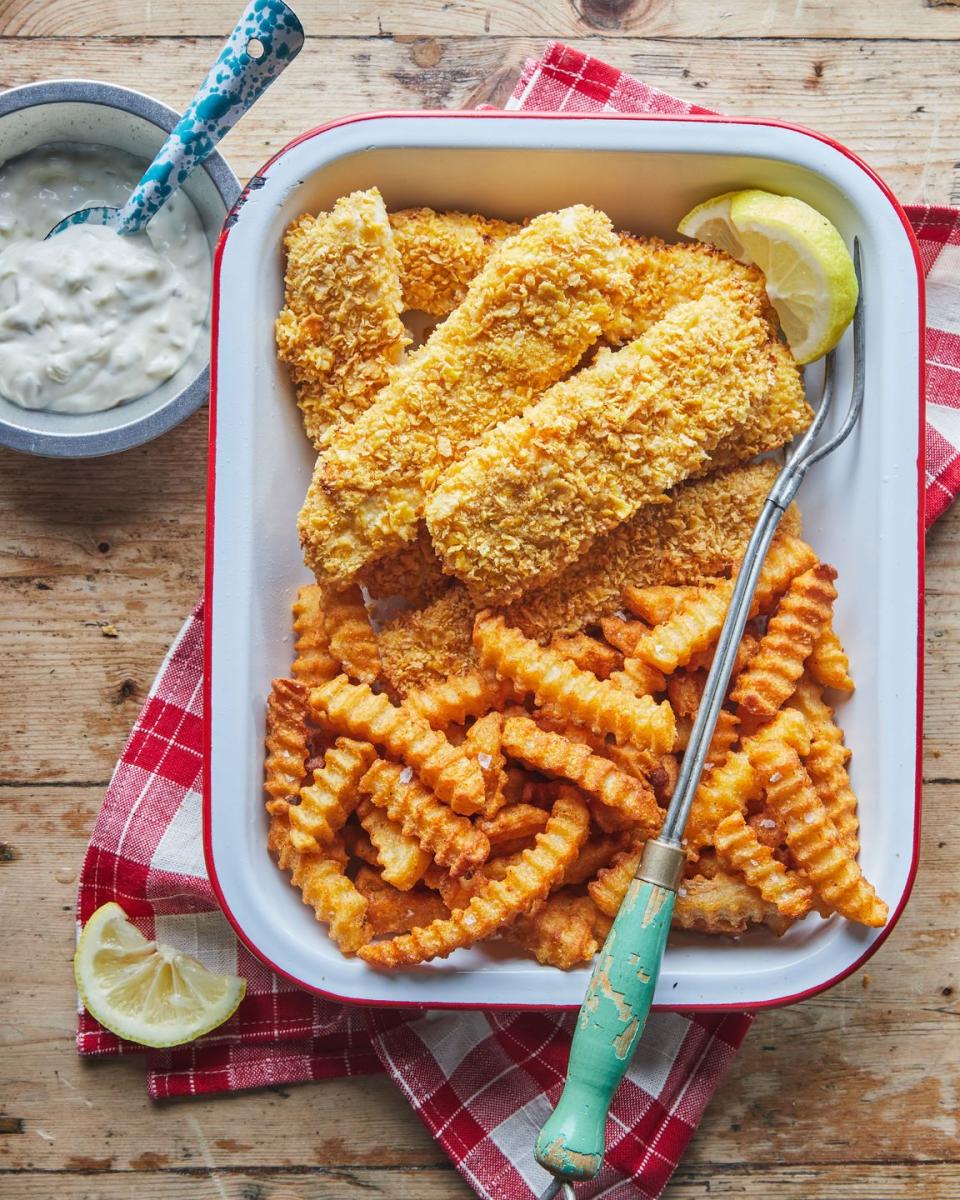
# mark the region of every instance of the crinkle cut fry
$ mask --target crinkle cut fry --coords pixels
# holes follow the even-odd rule
[[[268,839],[268,848],[276,854],[279,867],[291,872],[291,883],[301,891],[303,902],[313,909],[317,920],[328,925],[331,938],[344,953],[354,953],[370,935],[365,925],[367,902],[345,873],[346,857],[339,841],[326,845],[321,852],[301,852],[295,849],[290,839],[286,811],[273,813]]]
[[[606,805],[628,816],[649,834],[659,830],[663,816],[649,787],[619,769],[609,760],[591,752],[590,746],[570,741],[559,734],[544,731],[530,718],[510,717],[504,724],[503,745],[508,755],[543,773],[565,778]]]
[[[837,594],[834,582],[837,573],[833,567],[820,563],[792,579],[769,623],[758,650],[730,693],[730,699],[752,716],[769,719],[792,694],[803,671],[805,662],[828,620]]]
[[[658,704],[648,696],[636,697],[613,684],[580,670],[571,662],[548,648],[539,646],[516,629],[507,626],[502,617],[485,611],[478,614],[474,629],[475,644],[482,663],[534,695],[538,704],[560,708],[598,734],[611,734],[621,743],[627,742],[660,754],[673,750],[675,723],[669,704]]]
[[[857,798],[851,787],[846,765],[851,753],[843,744],[843,732],[835,722],[833,710],[823,698],[822,687],[806,674],[800,681],[795,692],[788,702],[788,706],[801,712],[810,725],[812,737],[809,753],[804,756],[804,764],[811,779],[845,848],[854,856],[859,852],[859,826]]]
[[[485,803],[482,811],[485,818],[493,817],[508,803],[506,761],[502,750],[503,716],[499,711],[491,711],[480,717],[467,729],[464,741],[464,749],[476,759],[483,775],[485,787]]]
[[[463,580],[476,600],[502,605],[559,573],[599,537],[690,476],[707,471],[710,452],[769,387],[768,331],[755,301],[744,295],[712,293],[673,309],[645,335],[618,352],[598,355],[591,364],[555,385],[521,414],[492,427],[466,454],[443,472],[425,506],[426,523],[445,571]]]
[[[401,706],[394,706],[386,696],[374,694],[367,685],[353,685],[341,676],[310,692],[310,702],[339,732],[384,746],[390,755],[408,763],[435,792],[457,812],[468,814],[479,811],[483,807],[485,798],[484,782],[479,765],[461,750],[451,745],[441,732],[435,730],[418,714]]]
[[[378,862],[382,869],[382,876],[385,881],[403,891],[409,890],[421,880],[430,865],[431,859],[429,854],[421,849],[416,838],[407,835],[398,823],[392,820],[387,813],[374,805],[366,796],[358,801],[356,812],[362,826],[376,849]]]
[[[533,955],[540,964],[567,970],[592,959],[596,953],[602,940],[598,933],[603,928],[602,916],[590,897],[563,889],[553,894],[530,916],[521,916],[514,921],[509,930],[509,938]]]
[[[469,946],[492,935],[548,895],[561,881],[566,870],[576,857],[589,831],[589,809],[573,789],[564,789],[558,797],[545,830],[537,836],[535,845],[522,853],[520,861],[507,870],[503,879],[492,881],[482,893],[472,898],[464,909],[455,910],[448,920],[435,922],[387,942],[371,943],[361,948],[361,956],[371,965],[388,968],[407,966],[449,955],[453,950]]]
[[[727,753],[725,758],[702,776],[695,793],[683,840],[688,856],[695,856],[699,849],[711,842],[717,825],[731,812],[744,810],[748,801],[757,795],[759,784],[749,756],[753,748],[771,739],[784,742],[805,755],[810,749],[810,730],[805,718],[794,710],[787,709],[782,711],[768,724],[744,740],[740,751]]]
[[[490,852],[489,839],[465,817],[455,813],[416,778],[405,778],[411,768],[405,770],[397,764],[378,759],[370,767],[359,783],[360,790],[401,827],[406,836],[416,838],[423,850],[431,854],[438,865],[446,867],[454,878],[486,861]]]
[[[273,813],[278,805],[285,813],[288,803],[296,799],[305,776],[305,766],[308,756],[307,732],[308,696],[306,687],[299,682],[282,678],[274,680],[267,703],[265,776],[264,789],[269,797],[266,808]]]
[[[597,539],[589,551],[543,587],[532,590],[504,612],[508,621],[542,642],[557,634],[571,632],[619,609],[621,592],[629,583],[638,586],[655,583],[696,584],[728,572],[741,557],[778,468],[770,461],[720,472],[679,486],[670,492],[671,503],[644,506],[634,517]],[[800,531],[799,511],[792,504],[780,523],[781,536],[797,536]]]
[[[628,837],[627,844],[616,854],[608,867],[599,871],[595,880],[588,884],[588,893],[601,911],[611,918],[615,918],[625,895],[639,867],[646,839],[641,830],[634,830]]]
[[[390,935],[406,932],[418,925],[429,924],[432,920],[449,917],[449,909],[435,892],[419,888],[407,891],[402,891],[383,881],[382,877],[369,867],[365,866],[358,871],[355,881],[356,888],[367,900],[367,926],[374,935]]]
[[[383,203],[376,187],[339,199],[330,213],[302,216],[290,225],[285,236],[286,252],[285,303],[275,323],[279,358],[288,364],[307,433],[318,449],[338,422],[353,420],[372,404],[410,340],[401,318],[400,260]]]
[[[784,867],[773,855],[772,851],[760,842],[739,811],[734,811],[722,820],[714,832],[714,843],[719,858],[731,872],[740,872],[748,884],[756,889],[768,903],[774,904],[782,915],[792,918],[802,917],[810,910],[812,889],[806,881]]]
[[[808,669],[813,678],[822,686],[848,693],[854,690],[854,681],[850,675],[848,656],[833,627],[832,618],[826,624],[815,642],[808,659]]]
[[[325,618],[326,592],[320,587],[314,584],[304,586],[299,589],[292,608],[294,618],[293,627],[297,636],[295,643],[296,656],[292,665],[292,674],[299,681],[309,687],[316,686],[333,678],[339,673],[340,668],[330,649],[330,639]]]
[[[697,876],[684,880],[679,888],[674,909],[673,924],[685,929],[712,934],[736,935],[744,932],[748,925],[765,923],[781,935],[789,922],[779,914],[776,907],[764,901],[760,894],[740,877],[718,869],[708,878]]]
[[[609,218],[584,205],[542,215],[506,242],[474,279],[462,304],[434,331],[426,343],[395,368],[372,406],[351,424],[336,429],[319,456],[298,524],[306,561],[320,582],[348,585],[362,568],[415,538],[425,499],[442,470],[466,451],[487,428],[518,413],[577,363],[610,318],[626,280]]]
[[[681,605],[668,620],[652,629],[638,641],[635,654],[667,674],[689,663],[693,655],[704,650],[716,640],[722,627],[735,582],[731,579],[701,590],[695,597]],[[816,564],[816,555],[810,547],[797,539],[780,535],[774,541],[769,551],[756,588],[750,611],[752,617],[762,611],[787,588],[795,577]]]
[[[462,674],[449,676],[408,692],[404,701],[406,707],[418,713],[434,728],[442,729],[451,724],[464,724],[469,717],[483,717],[492,709],[501,709],[512,691],[509,684],[497,678],[495,673],[477,668]]]
[[[577,667],[591,672],[601,679],[609,678],[612,673],[622,668],[623,656],[614,648],[585,633],[579,633],[574,635],[555,637],[550,644],[552,649],[574,662]]]
[[[354,682],[373,684],[380,676],[380,659],[376,633],[371,624],[359,586],[355,585],[338,593],[330,593],[326,604],[325,619],[329,635],[330,652],[339,663],[342,671]]]
[[[425,312],[433,316],[444,317],[461,303],[471,282],[502,242],[521,228],[517,224],[460,212],[437,212],[427,207],[394,211],[389,218],[400,259],[404,307]]]
[[[303,852],[319,850],[323,844],[332,842],[355,808],[358,797],[357,785],[376,755],[375,749],[368,743],[340,737],[333,747],[325,753],[323,767],[314,770],[312,783],[300,789],[299,803],[291,805],[289,811],[290,839],[296,849]]]
[[[792,856],[819,896],[838,912],[849,920],[876,927],[886,924],[888,908],[865,878],[853,856],[843,847],[815,790],[796,752],[784,743],[767,741],[750,750],[751,763],[764,784],[768,804],[782,824]]]
[[[623,599],[624,607],[635,616],[650,625],[657,625],[667,620],[685,603],[695,598],[697,594],[697,587],[688,586],[656,584],[644,587],[626,586],[623,591]],[[633,652],[634,639],[629,651]]]
[[[518,802],[503,808],[492,817],[479,819],[476,827],[483,831],[497,851],[498,857],[504,853],[502,847],[519,839],[524,839],[533,837],[545,828],[549,818],[549,812],[535,805],[524,802]]]

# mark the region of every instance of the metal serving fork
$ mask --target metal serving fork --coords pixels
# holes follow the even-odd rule
[[[536,1143],[536,1160],[556,1177],[541,1198],[548,1200],[561,1192],[565,1200],[574,1200],[571,1181],[593,1179],[603,1163],[605,1124],[610,1102],[629,1065],[648,1016],[660,970],[684,858],[681,841],[725,694],[764,560],[782,516],[795,497],[808,469],[843,443],[859,421],[864,399],[864,308],[859,241],[854,242],[854,261],[860,292],[853,320],[854,366],[852,398],[844,420],[837,432],[819,447],[813,447],[832,409],[836,382],[836,351],[827,356],[822,397],[813,422],[791,451],[766,500],[745,551],[674,792],[660,834],[646,843],[642,860],[596,963],[573,1036],[566,1085],[555,1110],[542,1129]]]

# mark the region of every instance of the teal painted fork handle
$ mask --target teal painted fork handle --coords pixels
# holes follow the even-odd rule
[[[280,0],[251,0],[193,100],[117,216],[117,231],[126,235],[138,232],[181,185],[193,169],[205,159],[221,139],[299,53],[304,41],[303,29],[293,10]]]
[[[611,1100],[628,1067],[647,1020],[661,966],[676,895],[673,889],[636,877],[631,884],[595,966],[572,1041],[567,1080],[557,1107],[542,1129],[536,1143],[537,1162],[557,1176],[571,1181],[594,1178],[602,1165],[605,1142],[605,1124]]]

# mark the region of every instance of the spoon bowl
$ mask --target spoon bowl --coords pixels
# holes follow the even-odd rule
[[[116,207],[106,206],[94,206],[75,211],[62,219],[48,233],[45,240],[50,238],[73,226],[90,224],[110,227],[119,229],[121,209]]]

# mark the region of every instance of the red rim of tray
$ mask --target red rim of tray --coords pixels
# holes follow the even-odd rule
[[[922,747],[925,538],[925,361],[924,352],[925,306],[924,276],[918,243],[905,212],[888,186],[855,152],[825,134],[783,121],[702,114],[671,115],[515,112],[495,110],[386,111],[361,113],[336,119],[300,134],[269,159],[251,179],[258,188],[271,167],[291,149],[334,128],[363,121],[383,119],[445,119],[601,121],[643,121],[771,127],[797,133],[827,145],[851,161],[878,186],[900,220],[913,253],[918,281],[919,377],[918,381],[917,534],[917,677],[914,824],[911,862],[901,898],[881,932],[856,960],[835,975],[800,992],[753,1003],[653,1004],[653,1010],[680,1012],[752,1012],[796,1003],[833,987],[860,968],[874,955],[895,927],[910,896],[918,867],[922,801]],[[220,270],[227,239],[252,186],[246,185],[225,223],[214,254],[213,275],[205,563],[203,718],[203,852],[211,885],[223,912],[241,941],[270,969],[306,991],[331,1000],[365,1006],[416,1010],[431,1009],[577,1011],[578,1004],[522,1003],[432,1001],[428,1004],[407,1000],[376,1000],[340,995],[303,980],[277,965],[246,933],[228,905],[217,875],[211,840],[211,784],[210,775],[212,659],[214,508],[216,477],[216,452]]]

